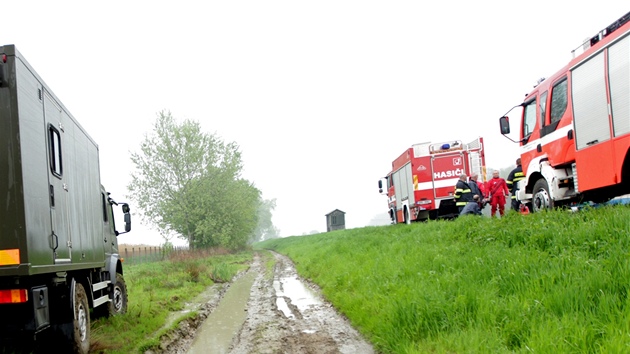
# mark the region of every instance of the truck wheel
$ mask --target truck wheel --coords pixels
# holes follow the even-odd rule
[[[109,317],[117,315],[126,313],[127,309],[128,297],[127,295],[126,284],[123,277],[121,273],[117,273],[115,281],[113,287],[112,300],[93,309],[95,316],[100,317]]]
[[[114,285],[113,300],[108,306],[109,308],[109,315],[117,315],[126,313],[127,309],[128,301],[126,286],[124,279],[122,274],[118,273],[116,275],[116,281]]]
[[[403,212],[404,222],[406,224],[411,224],[411,221],[409,213],[409,209],[406,207],[405,207]]]
[[[553,201],[550,197],[548,184],[544,178],[540,178],[534,185],[533,194],[531,205],[532,203],[532,212],[538,212],[547,209],[553,208]]]
[[[77,282],[75,288],[75,293],[73,301],[74,307],[74,314],[72,322],[73,328],[71,336],[71,341],[73,352],[76,353],[86,354],[89,352],[90,342],[90,327],[89,306],[87,296],[83,287],[80,283]]]
[[[396,212],[392,209],[390,209],[389,212],[389,214],[391,221],[392,224],[396,224],[397,223],[396,216]]]

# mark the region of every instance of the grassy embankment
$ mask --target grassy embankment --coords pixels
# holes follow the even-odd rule
[[[513,212],[501,220],[469,216],[456,220],[344,230],[322,234],[265,241],[254,246],[277,250],[293,259],[301,276],[309,278],[321,286],[324,295],[383,353],[504,353],[523,352],[546,353],[624,353],[630,350],[630,207],[619,206],[585,210],[575,213],[560,210],[523,216]]]
[[[167,328],[162,328],[171,312],[181,311],[186,303],[215,282],[229,281],[238,271],[246,269],[252,257],[251,252],[230,255],[207,252],[200,252],[177,256],[167,261],[125,265],[124,274],[129,300],[127,314],[107,318],[102,318],[92,321],[92,352],[103,353],[141,353],[148,349],[159,347],[159,338],[169,330],[176,327],[185,316],[174,322]],[[192,311],[186,316],[195,316],[196,312]]]

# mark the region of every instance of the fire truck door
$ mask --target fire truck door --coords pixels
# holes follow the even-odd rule
[[[621,176],[616,176],[615,171],[615,155],[614,148],[611,142],[602,143],[580,150],[576,152],[577,187],[579,192],[601,187],[612,185],[620,182]]]
[[[465,173],[465,164],[466,162],[463,153],[460,152],[446,155],[434,156],[432,160],[433,181],[434,187],[435,198],[452,198],[454,194],[454,189],[460,174]]]

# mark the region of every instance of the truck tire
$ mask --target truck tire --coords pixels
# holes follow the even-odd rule
[[[90,344],[90,319],[88,299],[83,286],[77,282],[75,288],[75,292],[73,301],[74,309],[74,315],[72,321],[72,333],[70,333],[72,350],[73,353],[87,354],[89,352]]]
[[[116,280],[114,285],[113,300],[109,303],[107,307],[109,308],[108,312],[110,316],[123,314],[127,312],[128,300],[126,285],[125,281],[122,274],[118,273],[116,275]]]
[[[533,194],[531,203],[532,205],[531,212],[537,212],[548,209],[553,209],[554,205],[553,201],[550,196],[549,191],[548,182],[543,178],[539,178],[534,185]]]
[[[126,313],[128,305],[128,297],[127,293],[126,284],[122,274],[118,273],[117,272],[115,281],[113,285],[112,301],[109,302],[95,308],[94,309],[94,313],[96,317],[109,317]]]

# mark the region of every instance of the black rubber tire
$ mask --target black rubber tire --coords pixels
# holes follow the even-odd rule
[[[75,292],[73,301],[74,307],[74,315],[72,321],[72,326],[73,328],[70,339],[73,353],[81,354],[85,354],[89,353],[90,343],[90,317],[88,299],[83,286],[79,283],[76,283],[75,288]]]
[[[106,318],[126,313],[128,305],[128,297],[126,287],[126,283],[121,273],[117,273],[116,278],[113,284],[113,294],[112,296],[113,300],[94,308],[94,315],[97,317],[104,317]]]
[[[116,275],[116,281],[114,287],[113,301],[108,304],[109,311],[108,312],[110,316],[123,314],[126,313],[128,305],[128,299],[126,285],[125,281],[122,274],[118,273]]]
[[[538,179],[534,185],[531,202],[532,206],[531,211],[534,212],[538,212],[544,210],[552,209],[554,207],[554,203],[549,194],[549,189],[547,181],[543,178]]]

